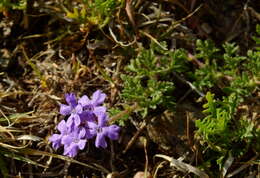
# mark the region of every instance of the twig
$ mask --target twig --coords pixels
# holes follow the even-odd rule
[[[141,33],[148,37],[159,46],[164,50],[169,50],[163,46],[151,35],[144,31],[140,30],[140,34]]]
[[[136,140],[141,132],[143,131],[146,126],[146,121],[144,120],[141,125],[139,129],[131,139],[128,143],[124,150],[123,149],[123,153],[124,155],[133,144]]]
[[[156,154],[158,155],[155,155],[155,157],[159,157],[164,159],[170,162],[171,166],[173,166],[179,170],[180,171],[184,173],[189,173],[191,172],[202,178],[209,178],[209,177],[206,173],[191,165],[183,162],[177,159],[172,158],[168,156],[160,154]]]
[[[201,92],[190,82],[186,80],[181,77],[175,72],[173,72],[173,75],[184,83],[185,83],[190,86],[191,90],[193,90],[197,93],[202,97],[206,96],[205,95],[205,94]],[[187,93],[189,94],[189,90]],[[184,99],[182,96],[181,100],[183,98]]]
[[[255,16],[258,20],[259,22],[260,20],[260,13],[256,12],[252,7],[247,7],[247,8],[253,16]]]
[[[145,159],[145,167],[144,174],[145,172],[144,178],[147,178],[148,172],[148,166],[149,162],[148,161],[147,146],[147,139],[144,139],[144,145]]]
[[[163,38],[171,33],[172,31],[173,30],[181,23],[185,21],[189,18],[193,16],[196,12],[200,10],[203,5],[202,3],[198,8],[196,8],[193,12],[189,14],[185,17],[180,20],[179,20],[175,22],[173,22],[173,23],[169,29],[164,33],[162,34],[160,38]]]
[[[122,118],[123,116],[128,114],[132,112],[138,108],[138,104],[136,102],[134,105],[119,113],[112,117],[111,118],[109,121],[109,123],[113,123],[114,122],[118,119]]]

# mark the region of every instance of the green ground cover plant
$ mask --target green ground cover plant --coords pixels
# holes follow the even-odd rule
[[[259,82],[259,51],[254,50],[250,50],[247,52],[247,56],[242,56],[238,55],[239,48],[233,43],[225,43],[223,46],[224,51],[222,55],[218,53],[219,49],[215,48],[212,42],[208,41],[202,42],[201,40],[197,40],[197,47],[198,53],[196,56],[204,60],[204,66],[200,69],[195,71],[196,82],[194,82],[194,85],[201,89],[205,88],[209,89],[213,87],[217,87],[223,90],[226,94],[237,93],[239,96],[244,97],[249,96],[253,91],[258,88]]]
[[[208,92],[206,96],[207,103],[202,106],[206,110],[202,111],[207,115],[205,118],[196,121],[196,127],[199,129],[195,132],[202,142],[206,149],[211,148],[207,151],[212,156],[212,151],[218,152],[215,156],[216,161],[220,168],[223,168],[224,162],[230,155],[239,157],[244,155],[251,148],[258,150],[259,148],[259,136],[260,130],[255,121],[246,116],[242,116],[238,114],[238,107],[244,101],[251,97],[254,92],[259,90],[259,66],[260,62],[259,49],[247,50],[247,56],[242,56],[238,55],[239,48],[234,44],[227,43],[223,45],[224,53],[220,58],[212,57],[212,53],[217,53],[219,50],[212,45],[209,45],[210,42],[204,42],[199,41],[197,44],[199,53],[198,58],[204,57],[205,62],[205,66],[195,72],[197,80],[194,84],[202,89],[216,87],[220,88],[224,94],[222,99],[215,99],[212,93]],[[254,40],[258,43],[259,38],[254,37]],[[222,59],[220,66],[216,63]],[[258,35],[260,35],[259,31],[257,30]],[[258,29],[260,25],[256,25]],[[212,59],[210,64],[209,59]]]
[[[219,172],[223,167],[226,159],[231,155],[235,157],[241,157],[251,149],[259,150],[259,142],[258,144],[260,130],[256,122],[251,120],[245,116],[239,116],[237,111],[239,105],[254,93],[259,90],[259,84],[260,58],[258,48],[252,50],[248,50],[247,56],[242,56],[238,55],[239,49],[234,43],[224,43],[222,51],[214,46],[213,41],[207,41],[197,40],[196,45],[197,52],[195,56],[203,61],[203,67],[196,69],[191,79],[196,80],[192,83],[200,90],[209,92],[205,95],[206,101],[203,105],[205,117],[196,121],[196,137],[203,146],[204,152],[207,158],[207,154],[211,155],[211,160],[215,160],[219,167]],[[144,117],[159,106],[165,109],[175,110],[175,98],[173,97],[174,89],[174,83],[172,80],[172,72],[185,74],[189,78],[190,74],[187,69],[188,56],[186,51],[182,49],[171,51],[164,51],[158,46],[153,45],[148,49],[141,50],[136,59],[132,59],[126,69],[131,73],[122,75],[122,79],[124,82],[121,96],[128,101],[137,102]],[[221,90],[222,99],[215,99],[214,94],[210,92],[215,86]],[[259,38],[253,37],[257,44]]]
[[[110,20],[112,15],[114,14],[115,10],[120,4],[121,2],[118,0],[105,0],[107,1],[100,0],[86,1],[88,0],[84,0],[77,2],[80,4],[74,5],[74,1],[68,1],[68,5],[66,3],[67,9],[64,4],[63,8],[66,13],[66,17],[71,19],[81,24],[87,25],[87,24],[91,25],[95,25],[101,28],[108,24]]]
[[[166,109],[174,109],[175,101],[171,93],[174,91],[174,84],[170,75],[174,71],[179,73],[185,71],[185,62],[187,55],[185,51],[180,49],[181,50],[170,51],[161,49],[161,47],[156,45],[157,44],[152,44],[150,49],[142,49],[135,59],[130,60],[130,65],[126,66],[126,71],[130,74],[123,74],[121,77],[124,82],[121,96],[127,101],[133,102],[137,102],[142,112],[143,117],[147,116],[149,109],[155,110],[159,106]]]

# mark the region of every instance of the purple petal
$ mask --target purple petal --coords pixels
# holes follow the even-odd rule
[[[78,113],[82,113],[83,109],[82,105],[80,104],[78,104],[75,108],[75,112]]]
[[[69,93],[71,94],[65,94],[65,98],[67,103],[73,107],[73,108],[76,107],[77,103],[77,101],[76,97],[74,93]]]
[[[89,130],[88,128],[90,135],[96,135],[97,133],[98,125],[96,123],[92,122],[88,122],[88,124]]]
[[[85,148],[86,143],[86,139],[83,140],[82,138],[78,143],[79,144],[77,144],[79,149],[82,150]]]
[[[103,130],[106,136],[110,138],[112,140],[116,140],[120,137],[119,136],[120,127],[116,125],[111,125],[107,127],[102,128],[104,129]]]
[[[95,106],[93,112],[97,115],[101,113],[105,113],[106,111],[106,107],[102,106],[97,106],[96,108]]]
[[[103,103],[106,97],[106,94],[102,93],[102,91],[101,90],[97,90],[97,91],[93,93],[91,102],[93,102],[91,103],[95,106],[99,105]]]
[[[58,134],[53,134],[50,138],[49,136],[49,141],[52,142],[56,142],[60,140],[61,140],[62,135]]]
[[[67,135],[63,137],[61,141],[62,144],[66,146],[67,145],[69,145],[73,143],[73,137],[69,136],[71,135]]]
[[[108,117],[106,114],[107,113],[101,113],[97,116],[98,118],[98,125],[99,127],[103,127],[106,126]]]
[[[52,146],[56,151],[60,146],[61,148],[61,143],[59,142],[53,142],[52,145]]]
[[[96,140],[95,141],[95,145],[98,149],[99,147],[106,148],[107,146],[107,142],[106,144],[105,136],[103,132],[99,132],[101,133],[97,133]]]
[[[88,125],[89,129],[95,129],[95,131],[98,127],[98,125],[94,122],[88,122]]]
[[[77,114],[73,115],[74,120],[73,118],[75,126],[79,126],[81,122],[80,116]]]
[[[69,131],[72,130],[74,123],[74,117],[72,115],[70,116],[69,117],[66,124],[68,128]]]
[[[62,136],[59,134],[53,134],[50,138],[49,136],[49,141],[52,142],[52,146],[56,151],[61,145],[61,140]]]
[[[98,106],[94,107],[94,112],[101,112],[105,113],[106,111],[106,107],[102,106]]]
[[[60,106],[60,114],[65,115],[69,115],[70,114],[72,110],[71,106],[62,104]]]
[[[84,95],[78,100],[78,103],[82,105],[84,107],[91,104],[90,99],[89,100],[88,96]]]
[[[83,128],[82,127],[77,135],[77,138],[80,139],[84,138],[86,135],[86,129]]]
[[[57,128],[63,136],[65,134],[67,133],[67,126],[65,120],[63,120],[58,124]]]
[[[75,144],[73,143],[67,147],[64,146],[64,153],[63,154],[68,156],[71,157],[75,157],[77,154],[78,150],[78,146]]]

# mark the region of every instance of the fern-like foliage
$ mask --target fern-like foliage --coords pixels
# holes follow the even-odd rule
[[[207,92],[206,97],[207,102],[203,105],[205,116],[204,118],[196,121],[195,124],[197,128],[196,137],[202,144],[205,156],[207,160],[214,160],[222,169],[227,156],[233,156],[238,157],[245,154],[251,148],[258,150],[260,147],[259,143],[260,135],[260,130],[255,121],[253,121],[246,115],[241,115],[241,113],[237,111],[238,106],[249,96],[253,96],[259,90],[260,68],[260,53],[257,47],[247,51],[247,55],[244,56],[240,55],[239,47],[233,43],[225,43],[222,50],[217,49],[211,41],[197,41],[197,53],[196,57],[203,63],[202,67],[195,70],[194,79],[194,85],[200,89],[206,91],[213,89],[218,89],[218,96],[225,96],[221,99],[215,99],[214,94]],[[260,44],[259,36],[252,38],[256,41],[256,45]],[[260,35],[260,26],[257,26],[257,34]]]
[[[196,42],[196,48],[197,52],[196,56],[197,58],[201,58],[205,59],[206,63],[206,64],[210,64],[211,60],[215,58],[217,53],[219,50],[220,49],[216,48],[213,42],[214,41],[209,40],[203,41],[199,39]]]
[[[214,87],[217,87],[221,89],[229,95],[232,93],[237,93],[240,98],[250,96],[252,92],[258,89],[259,82],[260,76],[259,77],[260,65],[260,51],[250,50],[248,51],[247,56],[243,56],[239,55],[239,47],[233,43],[226,43],[222,46],[224,50],[222,54],[215,47],[210,41],[206,42],[202,42],[198,39],[197,46],[198,53],[196,56],[204,61],[204,66],[196,70],[194,76],[195,80],[193,84],[201,90],[208,90]]]
[[[217,62],[217,52],[220,50],[216,48],[214,44],[211,40],[201,41],[203,40],[197,40],[196,43],[196,48],[197,52],[196,57],[199,59],[203,59],[204,64],[205,63],[204,67],[201,68],[195,71],[195,73],[194,77],[196,80],[193,84],[201,90],[206,87],[209,88],[213,87],[216,84],[217,80],[221,74],[222,73],[217,72],[218,65]]]
[[[143,116],[145,116],[149,109],[156,109],[159,105],[165,108],[173,108],[174,104],[173,92],[174,88],[174,84],[172,80],[171,74],[173,71],[177,72],[181,72],[186,70],[187,54],[182,50],[171,51],[167,51],[160,49],[157,45],[152,44],[150,49],[144,49],[140,52],[136,58],[131,60],[129,65],[126,68],[127,74],[122,75],[121,77],[124,82],[123,86],[124,86],[121,96],[126,100],[130,102],[137,102],[142,109]]]
[[[223,97],[223,100],[218,100],[214,99],[214,94],[207,92],[206,97],[207,103],[203,105],[204,111],[203,111],[206,115],[206,117],[202,119],[195,122],[197,128],[196,135],[202,142],[202,143],[208,147],[224,156],[231,151],[233,155],[242,155],[248,148],[251,143],[252,139],[259,139],[259,134],[257,137],[257,132],[259,132],[252,122],[247,119],[248,118],[238,117],[237,112],[237,108],[239,104],[239,99],[236,93],[233,93],[227,97]],[[243,144],[244,146],[238,147],[239,144]]]
[[[209,92],[206,94],[207,103],[202,106],[206,109],[203,112],[208,115],[204,118],[204,119],[196,121],[196,125],[198,128],[197,134],[198,134],[203,137],[203,140],[212,148],[218,151],[227,151],[227,149],[231,146],[232,142],[231,135],[233,135],[233,131],[230,126],[232,119],[234,116],[238,102],[235,94],[230,95],[228,98],[224,98],[223,101],[217,101],[214,99],[214,95]]]

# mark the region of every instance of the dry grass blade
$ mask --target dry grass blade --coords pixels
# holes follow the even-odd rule
[[[136,26],[134,18],[132,11],[132,4],[131,6],[132,0],[126,0],[126,5],[125,9],[129,19],[133,26],[136,31]]]
[[[4,127],[0,125],[0,133],[4,133],[2,132],[8,133],[11,137],[12,138],[14,139],[14,137],[12,133],[10,132],[20,132],[20,130],[10,128]]]
[[[110,34],[115,42],[121,46],[124,47],[130,46],[136,42],[136,38],[134,35],[134,40],[133,41],[126,44],[125,43],[118,40],[117,39],[116,35],[114,33],[111,28],[110,26],[109,29]]]
[[[240,167],[234,171],[230,173],[225,177],[229,177],[227,178],[232,177],[234,176],[245,169],[250,166],[250,162],[251,162],[257,159],[258,155],[254,156],[253,158],[248,161],[248,164],[244,164]]]
[[[9,127],[11,125],[10,121],[7,116],[3,113],[1,109],[0,110],[1,115],[2,114],[4,118],[8,123]]]
[[[20,140],[26,140],[35,141],[39,141],[43,140],[43,139],[37,136],[33,135],[21,135],[19,136],[15,139]]]
[[[11,92],[4,92],[0,91],[0,99],[2,99],[6,97],[20,95],[31,95],[32,93],[33,92],[29,92],[18,90],[19,91]]]
[[[104,173],[108,174],[111,171],[109,171],[105,168],[99,165],[95,164],[92,164],[95,166],[93,166],[89,164],[83,163],[79,161],[77,161],[71,158],[65,156],[54,154],[48,152],[42,151],[26,148],[24,149],[19,150],[20,153],[31,155],[44,156],[42,155],[47,156],[48,156],[56,158],[70,162],[78,164],[86,167],[92,169],[103,172]]]
[[[207,174],[195,167],[183,162],[179,160],[177,160],[168,156],[160,154],[156,154],[158,155],[155,155],[155,157],[159,157],[164,159],[170,162],[171,166],[173,166],[179,170],[180,171],[185,173],[190,172],[194,173],[195,174],[201,178],[209,178],[209,176]]]
[[[166,161],[162,161],[161,163],[160,161],[160,165],[159,163],[157,167],[156,165],[155,173],[154,171],[153,178],[156,178],[158,173],[159,169],[162,168],[164,163],[166,163]]]
[[[144,138],[143,141],[144,146],[145,158],[145,165],[144,176],[147,178],[147,175],[150,175],[148,171],[148,165],[149,163],[147,151],[147,139]]]
[[[45,168],[47,168],[47,166],[40,164],[30,159],[20,155],[13,153],[15,152],[10,151],[6,151],[1,149],[0,152],[3,156],[11,158],[16,160],[21,161],[34,165]]]
[[[155,43],[159,46],[164,50],[168,50],[168,49],[161,45],[158,41],[158,40],[148,33],[144,31],[140,30],[140,34],[141,33],[149,38]]]
[[[9,116],[8,115],[8,119],[11,123],[12,120],[12,124],[11,125],[18,120],[22,118],[28,118],[33,117],[29,115],[31,114],[35,111],[28,111],[30,112],[20,113],[16,113]],[[6,118],[0,118],[0,122],[6,121]]]
[[[191,17],[203,7],[203,4],[200,5],[200,6],[196,8],[193,12],[189,14],[185,17],[180,20],[177,21],[172,23],[171,27],[169,29],[168,28],[166,32],[161,35],[161,38],[165,38],[164,37],[169,35],[178,25],[181,25],[179,24],[185,21]]]
[[[29,145],[28,144],[21,146],[14,146],[0,142],[0,146],[7,149],[18,149],[16,150],[25,148]]]
[[[229,155],[228,159],[225,161],[224,166],[221,172],[222,173],[222,177],[226,177],[225,176],[229,168],[232,164],[234,160],[234,157],[231,155]]]

